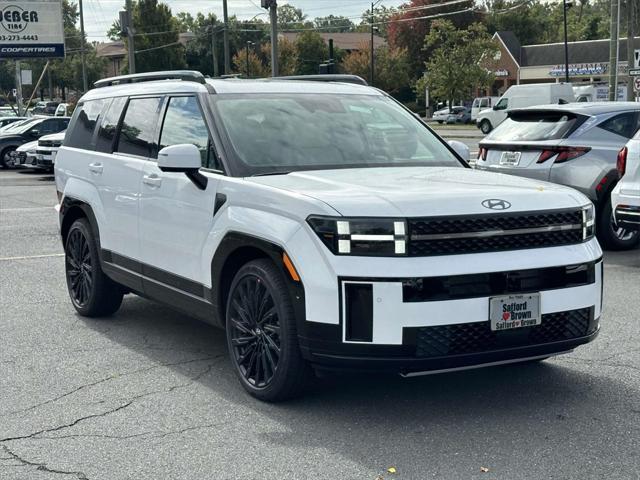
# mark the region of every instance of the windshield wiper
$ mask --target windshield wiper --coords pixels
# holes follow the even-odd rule
[[[272,172],[267,172],[257,173],[250,176],[254,177],[265,176],[282,175],[286,175],[292,172],[293,171],[276,171]]]

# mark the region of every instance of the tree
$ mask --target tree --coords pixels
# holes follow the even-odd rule
[[[448,0],[412,0],[403,7],[415,9],[412,10],[400,10],[398,14],[391,17],[392,22],[388,25],[388,40],[390,45],[395,48],[404,48],[408,50],[411,63],[413,77],[421,76],[424,63],[429,57],[431,53],[428,48],[424,49],[424,39],[439,14],[454,12],[462,12],[455,15],[447,16],[456,28],[464,28],[477,21],[481,21],[481,14],[476,12],[474,0],[469,0],[463,3],[458,3],[451,5],[437,6],[441,3],[448,3]]]
[[[376,49],[374,53],[375,57],[374,67],[375,71],[375,86],[392,94],[396,93],[402,89],[408,87],[411,80],[408,53],[406,49],[396,49],[386,46],[381,46]],[[352,74],[358,75],[364,78],[368,78],[370,71],[370,49],[368,44],[362,44],[359,50],[355,50],[345,56],[340,65],[342,72]]]
[[[295,44],[284,38],[278,40],[278,63],[279,75],[283,76],[296,74],[298,65],[298,53]],[[270,74],[271,68],[271,43],[267,43],[262,46],[261,53],[266,69]]]
[[[426,82],[434,98],[448,99],[448,104],[452,105],[453,101],[470,97],[474,89],[484,87],[488,88],[494,82],[494,76],[486,67],[486,58],[494,58],[498,47],[487,32],[484,25],[477,23],[473,24],[466,29],[457,29],[452,22],[445,20],[438,20],[433,22],[430,33],[425,37],[425,47],[432,51],[429,61],[425,63],[426,69]]]
[[[172,16],[172,12],[168,5],[157,0],[133,0],[132,5],[132,23],[135,30],[135,56],[137,72],[145,72],[157,70],[166,70],[181,69],[186,67],[185,54],[185,47],[178,43],[181,24],[179,20]],[[112,35],[119,30],[119,22],[115,20],[106,35]],[[184,17],[181,21],[185,21]]]
[[[297,63],[297,73],[302,75],[311,74],[317,74],[319,69],[319,65],[328,59],[328,48],[320,34],[313,31],[305,31],[297,37],[295,44],[298,56]]]
[[[248,57],[246,51],[238,51],[232,58],[232,63],[234,68],[234,72],[248,78],[260,78],[268,76],[267,69],[260,58],[256,53],[254,49],[250,47]],[[248,65],[248,71],[246,70]]]
[[[288,4],[285,4],[278,6],[278,29],[283,30],[301,28],[310,25],[305,22],[308,16],[303,13],[302,9],[296,8]]]
[[[176,17],[180,31],[193,33],[196,36],[186,44],[185,51],[187,68],[214,75],[212,48],[212,28],[216,33],[216,45],[215,45],[218,61],[218,72],[222,71],[223,62],[222,43],[222,24],[218,19],[215,14],[210,13],[205,17],[202,13],[198,12],[194,18],[190,13],[179,12]]]
[[[316,28],[320,29],[324,32],[349,32],[354,30],[355,26],[353,22],[348,18],[343,16],[338,16],[330,15],[328,16],[315,18],[313,22]]]
[[[374,29],[377,35],[379,35],[386,39],[388,36],[388,23],[384,23],[398,13],[396,7],[389,7],[382,5],[380,5],[373,8],[373,20],[371,17],[371,10],[369,9],[362,13],[361,22],[354,30],[358,32],[370,32],[371,23],[374,23]]]

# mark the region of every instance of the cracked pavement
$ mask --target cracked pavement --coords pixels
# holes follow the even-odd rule
[[[0,170],[0,480],[105,479],[374,479],[379,475],[386,479],[640,479],[640,250],[605,254],[605,307],[600,338],[571,354],[533,365],[517,365],[411,379],[388,376],[345,376],[316,380],[302,399],[279,405],[263,404],[245,395],[229,365],[223,332],[131,294],[112,319],[88,319],[77,316],[67,297],[55,211],[55,188],[49,176]],[[392,465],[398,473],[386,473]]]

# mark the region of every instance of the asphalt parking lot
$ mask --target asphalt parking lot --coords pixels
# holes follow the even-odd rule
[[[349,376],[316,380],[303,398],[279,405],[263,404],[245,394],[232,373],[222,332],[139,297],[127,296],[119,313],[112,318],[90,319],[77,316],[68,299],[64,278],[62,249],[57,233],[55,189],[50,175],[0,171],[0,479],[369,479],[640,479],[640,251],[605,254],[605,307],[600,338],[570,354],[543,362],[408,379],[392,376]]]

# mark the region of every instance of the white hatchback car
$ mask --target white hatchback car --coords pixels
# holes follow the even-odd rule
[[[630,230],[640,230],[640,129],[636,134],[618,154],[617,163],[617,168],[621,178],[612,193],[612,201],[614,208],[614,214],[618,224]]]
[[[197,72],[164,72],[103,79],[79,100],[55,166],[67,284],[73,306],[84,316],[101,316],[116,313],[126,292],[142,295],[225,328],[231,361],[242,386],[253,396],[272,401],[288,397],[301,390],[309,368],[384,370],[408,375],[541,359],[568,351],[595,338],[599,330],[602,288],[602,252],[594,234],[594,207],[585,196],[564,186],[472,169],[447,144],[403,106],[379,90],[356,84],[283,80],[206,79]]]

